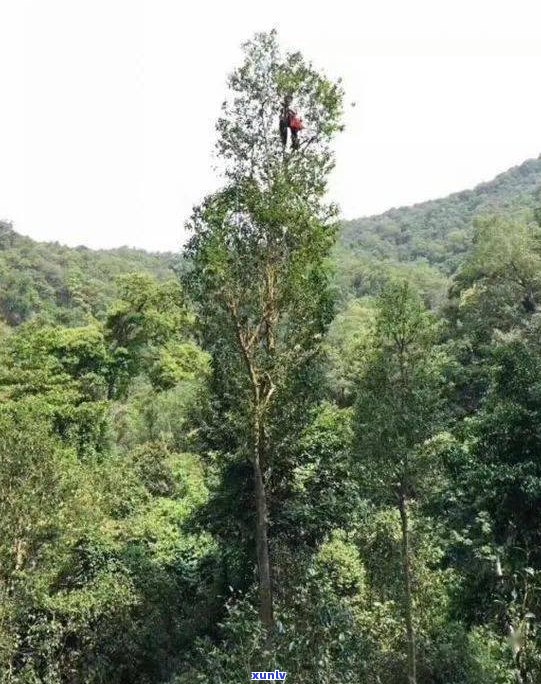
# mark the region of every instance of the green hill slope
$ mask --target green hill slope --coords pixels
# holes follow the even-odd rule
[[[178,258],[171,254],[153,254],[140,250],[123,247],[111,250],[93,250],[83,247],[71,248],[55,243],[39,243],[16,233],[9,224],[0,222],[0,319],[11,325],[17,325],[38,315],[45,319],[68,325],[80,324],[88,314],[99,317],[103,314],[116,293],[115,277],[128,272],[147,272],[162,280],[172,276],[172,267]]]
[[[525,162],[470,190],[408,207],[394,208],[380,215],[344,222],[336,251],[337,271],[337,286],[344,298],[376,293],[391,275],[402,275],[413,281],[428,299],[438,299],[446,289],[449,276],[455,271],[471,243],[475,218],[489,213],[522,214],[528,221],[532,217],[541,184],[541,157]],[[111,250],[93,250],[83,247],[71,248],[55,243],[40,243],[17,234],[10,224],[0,222],[0,319],[13,326],[39,315],[45,319],[69,325],[81,323],[88,314],[100,318],[116,294],[116,276],[130,272],[146,272],[162,280],[173,276],[173,269],[180,267],[181,257],[170,253],[153,253],[124,247]]]
[[[493,213],[516,214],[530,214],[536,203],[536,196],[541,185],[541,156],[508,170],[489,182],[480,184],[473,189],[456,193],[444,198],[425,202],[408,207],[393,208],[383,214],[346,222],[343,227],[340,244],[342,250],[364,255],[368,254],[383,260],[424,263],[434,267],[448,275],[455,271],[463,255],[468,249],[473,231],[473,222],[477,216]]]

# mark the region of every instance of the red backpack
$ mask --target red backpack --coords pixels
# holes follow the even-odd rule
[[[302,120],[298,115],[294,114],[290,119],[290,123],[289,124],[292,131],[300,131],[304,129],[304,125]]]

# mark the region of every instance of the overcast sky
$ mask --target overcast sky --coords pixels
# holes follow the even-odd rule
[[[331,76],[343,76],[349,102],[357,102],[347,113],[347,129],[337,144],[338,160],[331,191],[347,219],[460,191],[541,153],[541,3],[537,0],[381,0],[317,2],[174,0],[0,0],[0,218],[11,220],[17,230],[34,238],[99,247],[130,245],[154,249],[178,249],[184,236],[183,224],[195,203],[217,186],[212,171],[214,125],[224,93],[226,76],[240,60],[240,43],[256,31],[278,28],[284,47],[300,49]]]

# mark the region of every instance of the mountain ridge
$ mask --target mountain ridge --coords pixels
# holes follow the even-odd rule
[[[500,173],[491,180],[480,183],[473,188],[452,193],[446,197],[433,199],[407,206],[392,208],[381,214],[373,215],[343,222],[339,245],[356,253],[365,252],[384,260],[407,261],[422,261],[438,268],[449,276],[456,270],[464,253],[468,250],[473,232],[474,220],[480,216],[495,213],[511,215],[522,215],[528,220],[539,201],[537,195],[541,186],[541,155]]]
[[[522,217],[526,221],[533,220],[533,211],[540,203],[541,155],[500,173],[491,180],[447,196],[402,207],[393,207],[383,213],[342,222],[335,255],[339,287],[345,297],[374,294],[392,273],[411,278],[429,300],[445,289],[448,279],[457,269],[471,245],[475,220],[480,216],[495,213]],[[78,325],[90,315],[100,318],[116,295],[116,277],[132,272],[143,272],[162,280],[172,277],[182,266],[182,255],[123,246],[106,249],[93,249],[85,246],[69,247],[53,241],[41,242],[17,233],[10,223],[0,221],[0,318],[10,325],[17,325],[37,316],[66,325]]]
[[[10,223],[0,221],[0,320],[4,320],[8,325],[18,325],[39,315],[46,320],[67,325],[81,324],[90,316],[101,318],[116,295],[116,277],[135,271],[147,273],[162,281],[173,276],[178,257],[171,253],[152,253],[133,248],[121,247],[108,250],[94,250],[84,246],[68,247],[56,242],[40,242],[16,232]]]

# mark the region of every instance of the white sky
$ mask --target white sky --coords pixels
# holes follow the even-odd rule
[[[214,125],[225,90],[225,77],[240,60],[239,44],[256,31],[278,27],[284,46],[298,48],[332,76],[343,76],[349,100],[358,104],[347,112],[347,129],[337,144],[338,164],[332,180],[332,195],[349,219],[465,189],[541,152],[541,3],[537,0],[387,0],[312,2],[176,0],[0,0],[0,218],[13,221],[17,230],[34,238],[100,247],[128,244],[153,249],[177,249],[183,240],[183,225],[193,205],[217,185],[212,170]]]

